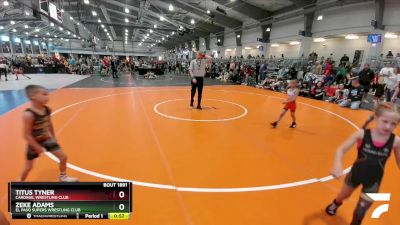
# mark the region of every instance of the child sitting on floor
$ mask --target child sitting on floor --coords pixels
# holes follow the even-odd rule
[[[269,89],[271,88],[271,84],[273,83],[273,79],[267,77],[261,84],[255,86],[258,88]]]
[[[347,99],[348,94],[349,90],[344,88],[344,84],[339,84],[338,89],[335,91],[335,95],[331,97],[329,97],[327,101],[334,103],[338,103],[345,99]]]
[[[313,99],[319,100],[323,100],[324,94],[323,86],[321,81],[319,81],[313,88],[311,92],[311,95]]]
[[[311,90],[307,82],[303,81],[305,82],[302,82],[299,92],[299,96],[305,97],[309,97],[310,93],[310,89]]]

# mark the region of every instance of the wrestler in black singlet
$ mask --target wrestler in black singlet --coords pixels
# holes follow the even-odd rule
[[[384,173],[385,164],[390,156],[393,148],[395,137],[393,133],[386,143],[382,147],[378,147],[374,145],[371,134],[371,130],[367,129],[364,131],[364,135],[361,146],[358,149],[358,156],[350,172],[346,177],[345,181],[347,185],[356,188],[360,185],[363,185],[362,193],[377,193],[379,189]]]
[[[60,150],[60,147],[54,138],[50,136],[50,120],[51,110],[47,107],[45,105],[45,114],[41,115],[29,108],[24,111],[26,111],[32,113],[34,117],[34,119],[32,127],[32,135],[38,143],[42,146],[49,152]],[[32,147],[28,145],[27,150],[27,158],[28,160],[32,160],[38,157],[39,155],[34,151]]]

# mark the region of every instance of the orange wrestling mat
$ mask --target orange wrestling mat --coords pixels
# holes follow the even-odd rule
[[[129,221],[49,220],[12,220],[12,225],[116,224],[165,225],[255,225],[264,224],[279,225],[348,225],[359,196],[359,190],[341,207],[335,217],[326,216],[324,210],[336,195],[344,182],[328,178],[336,148],[365,121],[372,112],[347,110],[333,104],[302,98],[298,98],[298,128],[290,129],[290,115],[286,116],[275,130],[268,124],[276,119],[283,106],[282,102],[286,95],[242,86],[205,86],[202,111],[188,109],[190,87],[63,89],[51,93],[50,105],[58,140],[67,154],[74,169],[69,169],[69,175],[78,177],[83,181],[103,181],[111,179],[128,179],[134,181],[133,216]],[[16,181],[23,167],[25,154],[25,143],[22,137],[22,113],[26,104],[0,117],[0,139],[2,154],[0,158],[0,199],[2,212],[7,212],[7,181]],[[392,193],[389,210],[379,219],[370,219],[372,209],[368,213],[364,225],[399,225],[400,195],[400,174],[393,156],[387,164],[385,177],[381,189],[381,193]],[[35,167],[27,181],[57,181],[58,175],[57,163],[43,154],[35,163]],[[345,164],[348,168],[355,159],[356,148],[345,157]],[[376,208],[381,203],[375,203],[371,209]]]

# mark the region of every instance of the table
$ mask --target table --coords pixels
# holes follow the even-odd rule
[[[58,68],[51,65],[41,65],[39,66],[23,66],[24,72],[24,73],[29,74],[46,73],[58,73]]]
[[[161,69],[157,68],[137,68],[137,70],[139,73],[139,75],[144,75],[149,72],[152,72],[157,75],[163,75],[164,73],[165,72]]]

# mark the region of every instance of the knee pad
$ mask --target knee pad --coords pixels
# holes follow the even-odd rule
[[[367,211],[371,206],[373,202],[360,198],[360,199],[354,211],[353,218],[351,225],[360,225],[363,219],[364,218]]]

